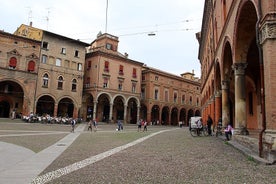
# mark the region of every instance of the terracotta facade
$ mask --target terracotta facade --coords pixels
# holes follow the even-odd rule
[[[236,135],[250,136],[256,134],[259,140],[259,155],[267,159],[273,163],[276,159],[276,123],[273,118],[275,109],[272,102],[276,99],[274,91],[275,73],[274,75],[276,54],[273,51],[276,45],[276,29],[275,18],[276,12],[274,8],[275,0],[269,0],[263,1],[259,0],[206,0],[205,3],[201,33],[196,34],[200,44],[199,57],[202,68],[202,111],[205,121],[208,114],[210,114],[217,124],[218,117],[222,117],[224,127],[228,122],[234,126]]]
[[[195,78],[193,73],[185,73],[180,76],[178,76],[150,67],[144,66],[142,72],[142,78],[141,95],[142,99],[141,114],[141,118],[146,120],[154,124],[171,125],[178,125],[180,121],[183,125],[188,126],[189,119],[193,116],[201,116],[200,109],[201,104],[200,91],[200,80],[197,78]]]
[[[0,44],[1,42],[0,51],[0,113],[0,117],[10,117],[11,113],[14,109],[17,116],[31,112],[34,110],[35,93],[35,89],[37,84],[37,78],[39,62],[39,58],[40,48],[41,42],[21,37],[8,33],[0,31]]]

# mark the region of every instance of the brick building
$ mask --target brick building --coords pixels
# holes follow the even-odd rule
[[[82,101],[83,78],[84,74],[84,64],[86,51],[85,47],[90,45],[67,37],[43,30],[22,24],[15,32],[14,34],[24,37],[27,37],[36,40],[41,41],[41,48],[39,57],[40,59],[37,72],[37,85],[31,90],[35,91],[34,97],[34,112],[39,115],[48,114],[52,116],[63,116],[76,117],[80,116]]]
[[[0,31],[0,117],[4,117],[6,118],[10,117],[11,113],[15,110],[17,115],[24,114],[34,111],[35,91],[38,72],[39,60],[40,48],[41,42],[18,36],[8,33]]]
[[[199,55],[202,71],[202,112],[205,122],[208,114],[217,122],[221,116],[224,124],[231,123],[235,129],[235,139],[239,138],[244,141],[246,137],[254,139],[254,135],[258,139],[257,150],[260,156],[265,158],[272,162],[276,162],[276,131],[275,108],[272,102],[276,100],[275,87],[275,72],[276,63],[274,62],[276,58],[274,50],[276,43],[276,19],[275,0],[267,0],[263,1],[259,0],[206,0],[205,3],[201,33],[196,34],[200,44]],[[255,147],[249,144],[247,146]]]
[[[116,120],[123,120],[127,123],[136,123],[139,118],[141,83],[141,72],[143,63],[129,59],[127,54],[122,54],[118,52],[118,37],[106,33],[104,34],[99,34],[95,41],[94,40],[88,50],[86,57],[84,82],[83,113],[87,117],[96,118],[100,121],[108,121],[112,120],[116,122]]]
[[[194,77],[194,74],[189,72],[185,73],[180,76],[175,75],[150,67],[144,66],[142,72],[141,101],[141,118],[153,123],[154,124],[172,125],[176,125],[180,122],[184,123],[184,125],[188,125],[188,121],[191,116],[201,116],[200,109],[201,102],[200,99],[200,80]]]
[[[121,54],[118,50],[118,45],[119,41],[118,37],[108,34],[99,34],[95,40],[90,44],[88,44],[50,32],[33,27],[22,24],[15,32],[13,37],[24,39],[37,43],[35,59],[33,59],[36,63],[35,72],[35,78],[32,85],[25,80],[24,82],[30,86],[26,89],[32,98],[27,102],[21,104],[19,108],[23,115],[27,115],[33,112],[39,115],[43,115],[48,114],[52,116],[67,116],[75,118],[79,116],[85,119],[94,118],[105,122],[122,120],[126,123],[136,124],[139,118],[145,119],[149,122],[157,121],[169,125],[177,125],[179,121],[183,121],[187,125],[189,117],[200,114],[199,108],[200,104],[200,80],[194,77],[194,73],[185,73],[179,76],[145,66],[144,63],[129,59],[128,54]],[[4,66],[8,68],[8,57]],[[1,102],[3,107],[8,102]],[[15,105],[10,105],[11,110]],[[12,38],[9,42],[15,42]],[[158,95],[153,93],[158,91]],[[24,67],[28,66],[24,63]]]

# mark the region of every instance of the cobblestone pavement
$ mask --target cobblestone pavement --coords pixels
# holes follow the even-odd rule
[[[120,132],[115,131],[116,125],[101,125],[97,132],[92,132],[84,131],[74,142],[70,147],[66,150],[54,161],[40,174],[40,177],[47,176],[52,174],[58,176],[46,181],[49,183],[133,183],[236,183],[248,184],[252,183],[276,183],[276,165],[266,165],[256,162],[250,157],[242,153],[227,142],[215,137],[192,137],[187,128],[149,126],[147,132],[137,132],[136,126],[126,126],[124,131]],[[35,140],[32,138],[32,147],[35,147]],[[13,144],[21,144],[15,140]],[[0,137],[0,141],[7,141]],[[63,130],[57,128],[59,133]],[[12,142],[13,136],[8,141]],[[42,135],[51,137],[51,134],[47,135]],[[51,132],[52,134],[53,129],[49,128]],[[38,179],[35,183],[40,183]]]

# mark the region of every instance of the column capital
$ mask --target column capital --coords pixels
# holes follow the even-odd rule
[[[222,90],[228,90],[229,88],[229,80],[223,80],[221,83]]]
[[[233,71],[234,69],[235,75],[244,75],[245,73],[245,69],[246,69],[248,64],[246,63],[234,63],[232,66]]]
[[[216,90],[215,94],[215,98],[221,97],[222,93],[221,90]]]

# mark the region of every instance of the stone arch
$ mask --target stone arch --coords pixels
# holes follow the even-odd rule
[[[168,106],[164,106],[162,109],[161,118],[161,123],[162,125],[166,125],[169,124],[169,116],[170,110]]]
[[[242,1],[239,5],[237,14],[236,19],[237,24],[236,24],[234,29],[235,33],[234,46],[234,54],[235,62],[233,68],[237,74],[235,76],[237,81],[235,83],[235,121],[237,128],[241,130],[241,133],[248,132],[246,129],[258,129],[261,125],[261,112],[257,110],[261,108],[261,76],[260,69],[259,52],[256,39],[256,26],[258,19],[258,14],[257,9],[255,5],[252,1]]]
[[[50,94],[45,95],[44,93],[44,95],[40,95],[37,99],[36,106],[36,114],[40,115],[41,116],[47,114],[51,116],[54,116],[55,103],[56,101],[55,97]]]
[[[131,124],[136,124],[138,121],[137,117],[138,113],[138,109],[140,106],[139,99],[136,97],[132,96],[127,99],[127,122],[129,122]]]
[[[178,117],[178,108],[177,107],[173,107],[171,110],[171,125],[178,125],[179,120]]]
[[[0,83],[0,88],[1,94],[0,98],[1,108],[0,113],[0,117],[6,118],[10,117],[11,112],[14,110],[16,111],[16,114],[26,114],[29,112],[29,108],[33,110],[33,104],[32,102],[34,98],[33,98],[32,94],[26,94],[26,88],[27,86],[24,87],[21,83],[21,82],[15,79],[7,79],[5,80],[1,80]]]
[[[95,117],[92,118],[97,118],[98,122],[99,121],[105,122],[109,120],[110,108],[110,106],[112,98],[110,94],[108,93],[103,93],[105,92],[98,94],[96,101],[93,102],[96,103],[97,103],[97,109],[93,110],[95,111]]]
[[[57,116],[62,117],[74,117],[74,111],[76,107],[76,102],[71,98],[67,96],[65,96],[58,100],[58,103]]]

